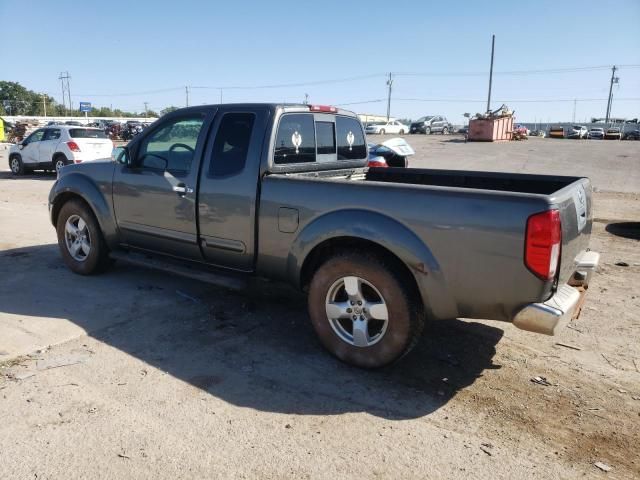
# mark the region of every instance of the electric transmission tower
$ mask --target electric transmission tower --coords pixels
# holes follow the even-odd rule
[[[70,80],[69,72],[61,72],[59,79],[61,81],[62,95],[62,104],[65,111],[65,116],[67,116],[67,111],[72,110],[72,106],[69,80]],[[68,99],[68,107],[67,107],[65,99],[65,94]]]

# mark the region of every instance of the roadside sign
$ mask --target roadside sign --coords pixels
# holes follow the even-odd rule
[[[80,105],[79,108],[80,112],[90,112],[92,108],[92,107],[90,102],[80,102],[79,105]]]

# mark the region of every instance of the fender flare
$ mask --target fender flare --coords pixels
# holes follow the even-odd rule
[[[118,243],[118,231],[113,214],[113,211],[97,184],[84,175],[75,172],[63,176],[57,180],[49,195],[50,219],[55,229],[57,216],[63,203],[71,196],[77,196],[87,203],[93,212],[99,224],[104,238],[109,248],[114,248]]]
[[[367,240],[384,248],[400,259],[408,268],[415,279],[426,310],[434,318],[455,318],[458,312],[457,307],[439,263],[426,243],[407,227],[396,220],[381,213],[358,209],[345,209],[325,214],[313,220],[302,229],[292,244],[287,261],[287,275],[294,285],[300,285],[302,266],[315,247],[328,240],[345,237]]]

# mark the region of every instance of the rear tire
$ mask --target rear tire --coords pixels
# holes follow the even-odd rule
[[[317,269],[311,281],[308,300],[309,312],[314,329],[325,348],[339,359],[354,366],[365,368],[378,368],[397,360],[410,351],[417,342],[424,326],[424,315],[422,305],[414,289],[409,287],[412,283],[405,273],[393,263],[389,263],[378,257],[353,251],[346,251],[333,256]]]
[[[59,172],[64,166],[69,164],[69,162],[66,157],[65,155],[61,154],[55,156],[52,163],[53,163],[53,170],[57,173],[55,174],[59,174]]]
[[[444,127],[442,131],[443,136],[444,135],[448,135],[449,132],[448,127]]]
[[[20,155],[15,155],[9,158],[9,164],[12,174],[16,176],[20,176],[25,174],[26,170],[24,164],[21,159]]]
[[[403,129],[402,128],[399,132],[399,135],[404,135],[404,133],[405,133]]]
[[[109,264],[108,250],[99,225],[91,209],[82,200],[72,199],[63,205],[58,216],[56,227],[59,247],[63,260],[69,269],[78,274],[89,275],[103,271]]]
[[[379,133],[381,135],[385,135],[385,133],[386,133],[384,129],[381,129]]]
[[[426,127],[425,129],[425,133],[426,135],[430,135],[431,133],[431,129],[430,127]]]

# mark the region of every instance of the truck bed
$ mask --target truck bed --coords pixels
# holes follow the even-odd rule
[[[450,187],[536,194],[550,195],[564,188],[577,181],[581,177],[565,177],[508,173],[500,173],[473,171],[420,169],[390,168],[375,168],[368,171],[365,178],[370,181]]]
[[[565,284],[575,272],[575,258],[588,248],[590,230],[591,188],[587,178],[446,170],[386,168],[378,169],[266,175],[262,182],[260,232],[270,234],[260,236],[258,270],[275,271],[280,267],[271,260],[287,253],[295,236],[273,231],[273,219],[281,215],[277,208],[284,207],[299,212],[299,228],[296,234],[303,235],[306,227],[333,215],[337,219],[326,228],[335,236],[344,228],[364,233],[381,218],[388,220],[388,226],[369,234],[378,242],[396,249],[401,239],[393,232],[403,231],[422,242],[434,260],[424,280],[432,286],[443,285],[442,290],[432,292],[430,299],[425,299],[434,309],[434,317],[460,317],[510,320],[523,304],[544,301],[553,295],[556,285],[551,282],[543,282],[527,269],[523,257],[527,219],[532,215],[551,209],[559,210],[562,224],[562,242],[558,284]],[[585,207],[582,213],[577,211],[578,196]]]

